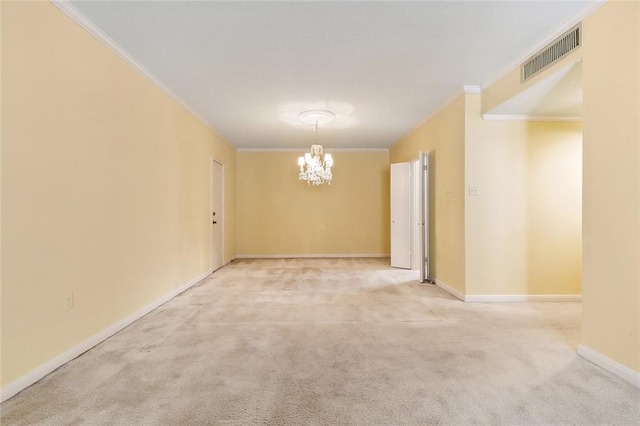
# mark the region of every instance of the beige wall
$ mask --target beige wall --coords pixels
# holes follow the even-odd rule
[[[226,165],[226,261],[235,256],[235,150],[48,2],[2,2],[2,198],[2,385],[6,385],[210,269],[209,215],[210,158],[216,158]],[[64,298],[73,292],[75,308],[65,313]]]
[[[581,124],[576,122],[500,122],[483,120],[481,115],[482,103],[480,94],[465,94],[444,108],[391,148],[391,162],[411,161],[420,149],[431,153],[431,236],[432,276],[466,295],[507,294],[519,295],[554,294],[581,294],[581,165],[582,133]],[[469,185],[479,190],[479,196],[468,196]]]
[[[481,94],[468,94],[466,104],[465,166],[467,191],[465,208],[466,222],[466,294],[580,294],[581,270],[581,180],[582,127],[580,122],[544,122],[484,121],[481,115]],[[478,189],[478,196],[469,196],[468,187]]]
[[[465,97],[460,96],[422,124],[412,132],[393,145],[390,151],[390,159],[392,163],[411,161],[417,158],[420,150],[430,153],[430,202],[433,207],[430,213],[430,272],[433,277],[460,292],[465,293],[465,247],[464,178]]]
[[[297,158],[304,152],[267,152],[241,151],[237,153],[238,191],[238,255],[285,255],[352,254],[388,255],[390,242],[389,191],[389,153],[385,151],[332,152],[334,159],[334,179],[331,185],[309,186],[297,178],[298,173]]]
[[[527,294],[581,294],[582,268],[582,122],[528,122],[527,127],[527,246]]]
[[[639,177],[639,98],[640,2],[609,2],[584,20],[583,84],[584,102],[584,160],[583,239],[584,243],[583,294],[583,345],[612,359],[636,371],[640,371],[639,252],[640,212]]]
[[[3,94],[2,90],[2,56],[3,58],[2,49],[3,42],[2,17],[2,8],[0,4],[0,242],[2,241],[2,166],[2,105]],[[2,387],[3,379],[2,365],[3,359],[2,332],[2,299],[2,244],[0,243],[0,388]]]

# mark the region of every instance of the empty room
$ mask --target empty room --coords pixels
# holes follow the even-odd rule
[[[353,425],[483,424],[492,425],[637,425],[640,419],[640,1],[146,1],[0,1],[1,196],[0,217],[0,423],[10,425],[116,424]]]

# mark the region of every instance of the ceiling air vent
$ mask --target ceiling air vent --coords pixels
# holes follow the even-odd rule
[[[581,23],[580,23],[565,33],[539,52],[527,60],[521,67],[521,82],[524,82],[560,59],[581,45]]]

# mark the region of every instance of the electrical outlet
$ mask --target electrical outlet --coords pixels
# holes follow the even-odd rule
[[[468,189],[468,195],[471,196],[479,196],[479,191],[478,187],[473,186],[469,186]]]
[[[71,310],[74,306],[74,302],[73,293],[71,293],[65,297],[64,302],[64,310],[67,311]]]

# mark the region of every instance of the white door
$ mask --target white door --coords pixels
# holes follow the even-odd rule
[[[211,246],[212,259],[211,262],[213,272],[223,266],[224,262],[224,246],[223,248],[224,235],[224,166],[216,161],[212,161],[211,170]]]
[[[429,201],[429,154],[420,151],[418,160],[419,180],[419,192],[418,196],[419,200],[420,220],[420,256],[420,281],[423,282],[427,281],[432,282],[429,267],[430,263],[429,242],[429,225],[430,219],[429,214],[430,210]]]
[[[420,168],[420,161],[418,159],[411,162],[411,241],[412,239],[411,248],[412,252],[411,259],[411,270],[420,270],[421,266],[422,250],[422,233],[423,229],[422,222],[422,216],[420,192],[422,188]]]
[[[391,263],[393,267],[411,269],[411,164],[407,162],[391,164]]]
[[[428,175],[429,155],[420,151],[418,159],[411,162],[411,181],[412,185],[411,192],[411,231],[412,245],[411,270],[420,270],[420,281],[423,282],[430,280],[429,271],[429,180]]]

